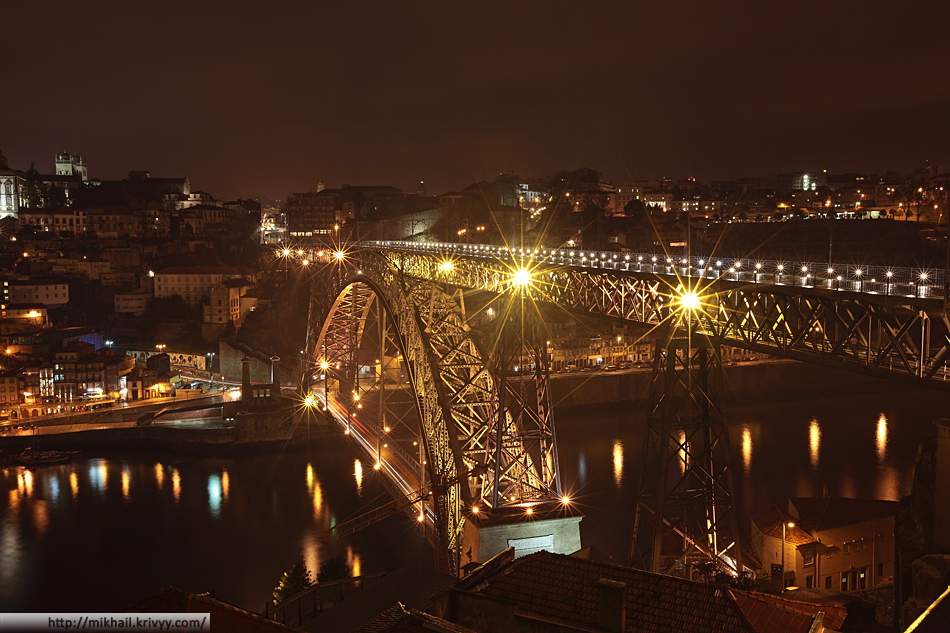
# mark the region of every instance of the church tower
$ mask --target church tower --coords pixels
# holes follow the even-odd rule
[[[87,181],[87,169],[85,160],[78,154],[72,155],[65,150],[62,153],[56,156],[56,175],[72,176],[76,175],[80,176],[82,181]]]

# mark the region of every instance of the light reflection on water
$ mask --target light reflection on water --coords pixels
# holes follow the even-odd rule
[[[812,468],[816,469],[819,467],[820,459],[821,437],[821,430],[817,418],[812,418],[809,424],[809,449],[810,461]]]
[[[876,430],[876,444],[878,461],[883,462],[887,455],[888,427],[888,420],[884,413],[881,413],[878,419]]]
[[[372,528],[341,545],[322,545],[323,530],[366,510],[381,493],[375,477],[362,478],[362,465],[352,453],[337,449],[334,455],[263,456],[250,468],[248,458],[228,460],[188,459],[176,467],[147,458],[114,460],[78,459],[69,465],[0,469],[0,610],[17,610],[56,593],[63,605],[87,588],[60,579],[62,568],[109,569],[95,590],[121,594],[121,603],[108,606],[118,609],[164,584],[190,585],[200,591],[215,587],[223,599],[257,610],[281,574],[301,555],[315,574],[323,557],[345,555],[355,574],[397,567],[379,565],[379,559],[401,549],[408,534],[384,539]],[[831,495],[895,500],[907,493],[918,439],[933,432],[927,413],[895,411],[861,397],[826,405],[750,406],[730,409],[732,441],[739,444],[743,469],[736,468],[736,487],[742,491],[743,519],[792,495],[819,496],[826,485]],[[604,542],[594,544],[620,560],[628,550],[638,476],[645,416],[632,419],[628,406],[618,406],[614,422],[558,421],[558,443],[564,479],[584,489],[587,516],[581,530],[598,530]],[[153,571],[143,572],[141,585],[128,588],[113,570],[132,557],[145,559]],[[235,555],[248,558],[246,575],[234,572]],[[21,581],[27,572],[41,579],[32,590]],[[205,543],[210,529],[222,543],[211,549]],[[127,495],[127,511],[112,513]],[[261,535],[280,533],[289,538],[261,539]],[[76,548],[78,534],[90,547]],[[237,595],[220,593],[227,583]],[[357,479],[358,500],[350,477]]]
[[[171,481],[172,479],[172,488],[174,499],[177,503],[179,501],[181,493],[181,478],[178,469],[174,468],[172,471]]]
[[[228,500],[230,489],[230,477],[227,469],[223,469],[221,476],[221,488],[223,496],[223,499],[226,503]]]
[[[77,459],[68,464],[26,468],[18,466],[0,469],[0,611],[35,610],[46,604],[98,603],[105,587],[118,609],[165,584],[194,585],[198,590],[230,585],[230,601],[257,610],[270,593],[279,574],[301,557],[315,576],[323,559],[333,556],[345,557],[355,574],[397,568],[425,551],[425,541],[419,533],[416,545],[408,548],[414,529],[399,537],[399,549],[371,536],[373,528],[333,545],[324,544],[325,532],[333,523],[359,515],[388,494],[374,478],[365,478],[358,485],[371,501],[359,501],[351,479],[337,474],[363,470],[353,453],[338,444],[332,457],[318,451],[314,458],[269,454],[225,460],[215,458],[187,459],[175,466],[152,459]],[[61,572],[69,567],[89,570],[90,583],[78,583]],[[148,571],[117,574],[132,559],[147,561]],[[209,530],[215,534],[215,547],[206,546]],[[276,533],[293,537],[262,539],[262,535]],[[283,466],[293,463],[293,477]],[[238,486],[243,481],[256,482],[250,486]]]
[[[612,453],[613,461],[613,472],[615,485],[619,488],[622,484],[624,475],[624,457],[623,442],[619,439],[615,439],[613,443]]]
[[[208,504],[210,515],[214,518],[220,518],[222,502],[222,488],[220,475],[216,474],[209,475],[207,487],[208,495]]]
[[[37,500],[31,504],[33,509],[33,524],[38,536],[42,537],[46,532],[49,526],[49,515],[48,502],[44,500]]]
[[[127,467],[122,470],[120,478],[123,498],[126,501],[128,501],[130,497],[130,475]]]
[[[60,484],[58,476],[54,476],[50,477],[48,481],[49,484],[50,498],[54,503],[59,501],[60,491]]]
[[[748,424],[743,424],[742,428],[741,451],[743,463],[743,469],[746,474],[751,473],[752,459],[752,438],[751,431]]]
[[[578,453],[578,466],[577,470],[578,474],[578,485],[583,486],[588,482],[588,468],[586,454],[582,448]]]

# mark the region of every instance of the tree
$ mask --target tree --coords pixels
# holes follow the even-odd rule
[[[283,573],[276,588],[273,590],[273,603],[277,604],[288,599],[312,585],[311,575],[304,562],[301,558],[287,571]]]
[[[638,222],[646,217],[647,212],[642,200],[634,199],[628,202],[624,207],[624,212],[626,216],[632,218]]]
[[[23,189],[23,194],[27,208],[38,208],[42,205],[44,193],[40,175],[36,169],[34,163],[31,162],[30,168],[25,175]]]
[[[351,574],[351,568],[344,558],[340,557],[331,557],[321,563],[317,577],[317,582],[324,582],[334,580],[339,580],[349,578]]]
[[[157,297],[148,304],[144,317],[148,320],[161,321],[193,320],[200,317],[200,309],[196,310],[188,306],[184,299],[178,294],[166,297]]]

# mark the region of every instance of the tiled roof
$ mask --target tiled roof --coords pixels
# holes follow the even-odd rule
[[[778,633],[788,631],[809,631],[814,618],[820,613],[824,614],[822,624],[826,629],[839,630],[847,615],[846,607],[839,605],[817,605],[762,593],[731,590],[736,602],[756,631]]]
[[[815,540],[799,523],[805,522],[782,512],[777,506],[773,506],[753,516],[752,520],[761,533],[781,540],[783,531],[782,523],[795,522],[795,527],[785,527],[785,538],[787,542],[797,546],[815,542]]]
[[[419,631],[421,633],[431,632],[462,633],[477,633],[472,630],[423,612],[398,603],[350,633],[375,633]]]
[[[659,631],[674,631],[678,633],[734,632],[753,633],[808,633],[818,613],[824,613],[823,626],[833,630],[839,628],[847,612],[841,605],[815,605],[754,592],[746,592],[589,560],[542,551],[499,566],[485,574],[474,572],[478,579],[467,584],[464,578],[457,586],[515,606],[516,613],[557,623],[561,621],[572,626],[595,628],[599,626],[601,579],[627,585],[625,633],[643,633]]]
[[[847,525],[852,525],[877,519],[889,519],[895,516],[900,506],[899,502],[880,500],[867,500],[838,497],[814,498],[799,498],[790,498],[791,503],[798,509],[800,514],[799,521],[804,525],[813,530],[825,530]]]
[[[680,633],[732,632],[750,633],[754,631],[726,589],[625,567],[587,561],[572,557],[543,551],[516,560],[475,590],[481,594],[513,604],[518,610],[546,618],[594,628],[598,627],[600,602],[599,580],[604,579],[627,584],[626,633],[644,633],[658,631],[676,631]]]
[[[141,613],[209,613],[215,631],[227,631],[231,633],[277,633],[301,630],[286,626],[206,595],[193,594],[168,585],[155,593],[127,607],[124,612]]]

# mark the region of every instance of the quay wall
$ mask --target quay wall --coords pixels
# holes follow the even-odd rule
[[[725,402],[780,401],[791,399],[821,398],[830,396],[893,391],[906,388],[908,383],[867,376],[859,373],[839,370],[795,361],[758,361],[724,367],[723,388],[721,394]],[[551,390],[554,406],[558,408],[577,407],[622,402],[643,402],[649,399],[652,374],[649,369],[639,371],[562,374],[552,375]]]
[[[290,440],[293,436],[293,414],[288,410],[241,413],[236,414],[234,425],[215,428],[195,428],[160,425],[130,426],[126,425],[84,430],[77,430],[74,424],[68,432],[44,434],[38,436],[26,435],[0,437],[0,451],[14,452],[19,449],[37,445],[41,450],[54,449],[68,450],[72,449],[99,448],[131,449],[168,448],[182,451],[217,449],[225,450],[250,447]]]

